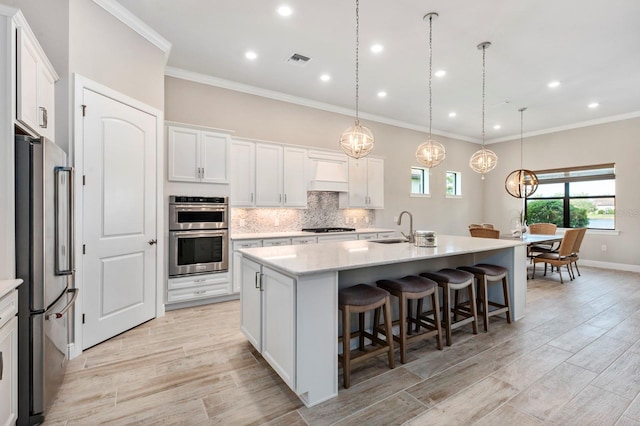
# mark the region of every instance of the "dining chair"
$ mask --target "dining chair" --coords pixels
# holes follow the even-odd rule
[[[586,227],[583,228],[577,228],[580,232],[578,233],[575,241],[573,247],[572,252],[570,256],[571,260],[570,267],[571,271],[575,279],[575,275],[573,272],[573,264],[580,277],[581,275],[577,263],[579,259],[578,253],[579,253],[582,242],[586,233],[587,229]]]
[[[477,227],[475,228],[470,228],[469,230],[471,237],[491,238],[498,239],[500,234],[500,230],[496,229],[481,227]]]
[[[573,251],[574,244],[581,229],[568,229],[565,232],[557,252],[553,252],[543,253],[533,258],[533,270],[532,277],[534,279],[537,263],[545,263],[544,277],[546,275],[547,269],[547,265],[556,266],[559,274],[561,283],[563,282],[561,267],[565,265],[572,281],[573,277],[570,269],[571,259],[571,255]]]
[[[475,228],[485,228],[494,229],[494,225],[493,224],[485,223],[479,224],[473,223],[468,226],[470,228],[468,229]]]
[[[559,247],[555,242],[550,244],[538,244],[532,245],[527,248],[527,256],[531,259],[536,256],[542,253],[546,253],[553,252],[557,251]],[[555,235],[557,229],[557,225],[550,223],[535,223],[529,225],[529,234],[550,235]]]

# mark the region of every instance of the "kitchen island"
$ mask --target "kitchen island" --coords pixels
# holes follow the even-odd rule
[[[287,384],[308,407],[337,396],[338,391],[338,289],[361,283],[375,284],[376,280],[402,277],[407,275],[482,262],[496,264],[508,268],[513,319],[518,320],[524,316],[526,297],[526,244],[519,240],[503,240],[439,235],[437,248],[416,247],[409,243],[386,244],[368,241],[350,241],[313,245],[264,247],[239,250],[242,256],[241,277],[241,329],[248,339]]]

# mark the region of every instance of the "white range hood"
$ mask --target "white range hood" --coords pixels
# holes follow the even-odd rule
[[[348,192],[348,161],[347,156],[339,153],[317,151],[309,151],[310,173],[311,178],[308,187],[308,191]]]

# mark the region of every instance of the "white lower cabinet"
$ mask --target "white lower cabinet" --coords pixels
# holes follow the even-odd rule
[[[371,240],[378,239],[378,234],[376,233],[361,233],[359,234],[358,235],[358,240]]]
[[[291,245],[291,239],[289,238],[274,238],[272,239],[267,239],[263,240],[263,247],[269,247],[278,246]]]
[[[252,344],[291,388],[295,388],[295,280],[249,260],[242,259],[241,319],[241,329]]]
[[[392,231],[388,232],[383,232],[377,233],[377,238],[380,239],[385,239],[396,238],[396,232]]]
[[[229,272],[222,273],[199,275],[185,277],[171,278],[168,280],[167,295],[167,303],[175,303],[228,295],[230,291]]]
[[[0,425],[11,425],[15,424],[17,417],[17,335],[17,291],[14,290],[0,300]]]
[[[318,243],[318,238],[316,237],[294,237],[290,240],[292,245],[297,245],[314,244]]]
[[[353,240],[357,240],[358,238],[357,234],[333,234],[329,235],[324,235],[318,236],[318,243],[329,242],[349,241]]]
[[[237,241],[232,244],[233,251],[232,256],[232,263],[231,267],[232,273],[232,292],[237,293],[241,291],[241,278],[242,274],[241,263],[242,255],[238,251],[239,249],[259,247],[262,247],[262,240],[244,240],[240,241]]]

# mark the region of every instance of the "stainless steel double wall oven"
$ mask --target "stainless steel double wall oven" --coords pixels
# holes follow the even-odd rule
[[[227,197],[170,196],[169,201],[169,276],[173,277],[207,273],[226,272],[228,268],[228,230],[229,214]]]

